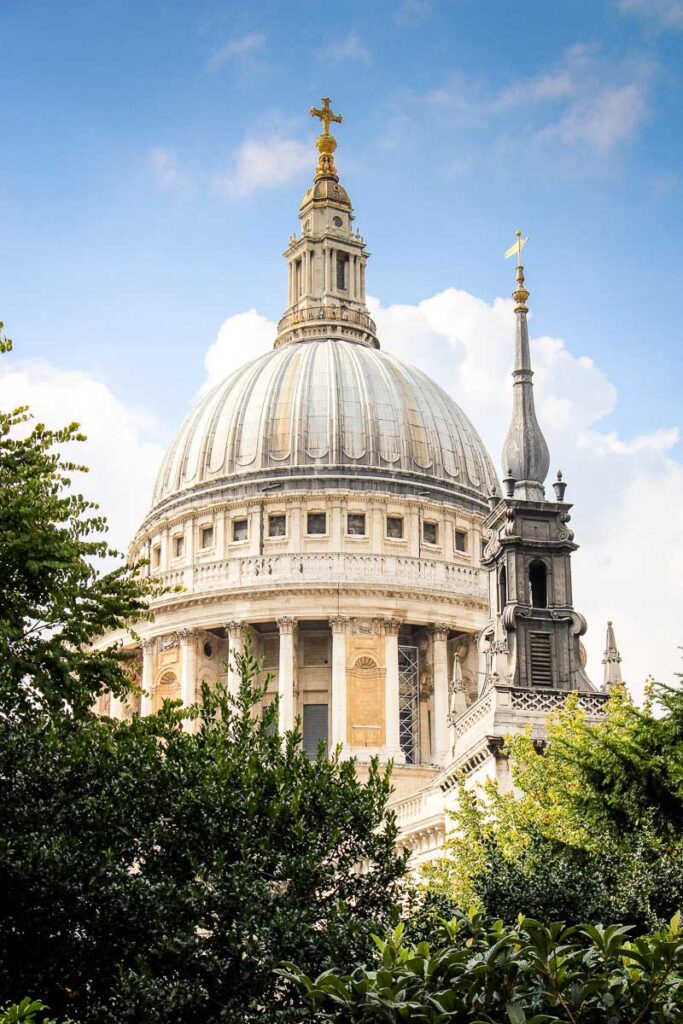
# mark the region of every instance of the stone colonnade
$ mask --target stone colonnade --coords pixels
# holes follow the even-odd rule
[[[397,618],[374,619],[379,638],[383,638],[384,676],[384,742],[381,746],[383,755],[399,764],[405,760],[400,737],[400,703],[399,630],[407,624]],[[350,616],[338,615],[328,619],[331,636],[330,747],[340,746],[348,753],[348,686],[349,672],[347,638],[354,621]],[[432,709],[433,731],[431,762],[444,764],[448,754],[449,680],[447,645],[450,627],[442,623],[432,623],[429,627],[432,639],[433,683]],[[280,731],[285,732],[293,728],[296,715],[296,695],[297,675],[295,634],[298,625],[306,620],[284,615],[276,620],[279,634],[278,686]],[[171,635],[179,648],[180,698],[187,707],[196,700],[197,672],[197,638],[206,633],[202,630],[180,629]],[[156,665],[155,652],[169,646],[170,636],[142,640],[142,692],[140,713],[144,715],[153,712]],[[229,692],[236,695],[240,682],[233,656],[243,652],[245,636],[251,625],[245,621],[231,620],[223,624],[228,646],[228,666],[227,680]],[[111,713],[113,717],[120,717],[119,702],[112,700]]]

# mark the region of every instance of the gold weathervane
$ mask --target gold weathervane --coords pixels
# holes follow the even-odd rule
[[[522,232],[519,228],[516,232],[516,241],[506,251],[504,255],[506,259],[515,255],[517,256],[517,267],[516,276],[517,286],[512,296],[516,303],[515,308],[515,312],[529,312],[526,304],[529,294],[524,285],[524,276],[522,262],[522,249],[529,241],[529,237],[523,238]]]
[[[519,228],[516,232],[516,241],[506,251],[504,255],[506,259],[517,254],[517,265],[521,266],[522,249],[529,241],[529,237],[522,238],[522,232]]]
[[[316,141],[316,146],[320,154],[315,176],[317,180],[321,177],[333,177],[337,179],[337,171],[334,161],[333,155],[337,145],[336,139],[330,133],[330,123],[342,123],[342,115],[336,114],[330,108],[330,98],[322,98],[322,108],[311,107],[309,115],[320,118],[323,131]]]

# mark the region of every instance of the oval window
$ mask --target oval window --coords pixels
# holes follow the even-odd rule
[[[337,216],[333,217],[333,225],[339,228],[343,226],[343,221],[341,217]]]

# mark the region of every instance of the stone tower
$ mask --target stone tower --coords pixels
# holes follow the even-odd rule
[[[563,501],[566,487],[560,472],[554,485],[555,500],[547,500],[544,487],[550,461],[548,448],[535,414],[527,319],[529,294],[524,285],[524,271],[521,262],[521,240],[518,232],[517,286],[514,292],[516,330],[512,420],[503,449],[504,493],[502,500],[491,496],[491,511],[484,524],[488,537],[482,560],[489,572],[491,621],[482,634],[479,647],[484,657],[485,688],[493,684],[558,691],[594,689],[585,675],[579,638],[586,630],[586,621],[573,607],[571,568],[571,554],[577,549],[569,523],[571,505]]]

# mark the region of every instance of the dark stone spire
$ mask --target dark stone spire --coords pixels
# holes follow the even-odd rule
[[[513,496],[517,499],[539,501],[544,500],[544,484],[549,468],[550,459],[547,444],[537,420],[535,410],[529,344],[526,301],[530,295],[524,286],[523,266],[519,263],[517,267],[517,287],[514,292],[516,323],[515,361],[513,373],[513,410],[511,424],[503,447],[502,458],[503,469],[514,482]],[[521,246],[518,242],[518,251],[521,256]],[[517,235],[521,242],[521,232]]]

